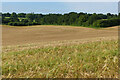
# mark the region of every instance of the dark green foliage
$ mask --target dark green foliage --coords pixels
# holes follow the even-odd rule
[[[22,22],[9,22],[8,25],[15,26],[27,26],[27,24]]]
[[[10,22],[18,22],[20,20],[16,17],[17,18],[10,17],[9,20],[10,18]]]
[[[7,24],[12,20],[9,18],[3,18],[2,16],[2,24]]]
[[[116,18],[114,19],[115,18],[111,19],[101,20],[99,20],[93,23],[93,26],[96,27],[108,27],[113,26],[120,25],[120,18]]]
[[[118,15],[119,19],[120,17],[120,12]]]
[[[39,23],[33,22],[25,22],[27,23],[23,22],[9,22],[8,25],[15,26],[24,26],[37,25],[41,25]]]
[[[88,19],[88,15],[80,15],[78,19],[77,17],[76,23],[77,22],[76,24],[82,26]]]
[[[4,17],[10,17],[12,15],[9,13],[5,13],[1,15]]]
[[[78,19],[78,14],[73,12],[72,12],[68,14],[69,18],[68,20],[69,24],[67,25],[72,25],[73,24],[74,25],[76,21],[77,17]]]
[[[100,18],[102,17],[98,15],[94,13],[94,14],[91,15],[88,19],[88,25],[92,25],[94,21],[95,22],[97,20],[102,19],[104,18]]]
[[[14,12],[13,12],[10,17],[13,18],[17,18],[17,14]]]
[[[107,19],[107,15],[99,14],[98,15],[100,19]]]
[[[21,22],[28,23],[29,22],[28,19],[22,19]]]
[[[18,22],[19,21],[18,16],[15,12],[13,12],[10,17],[10,22]]]
[[[18,13],[18,17],[25,18],[26,14],[24,13]]]
[[[38,25],[72,25],[79,26],[94,27],[107,27],[120,25],[119,22],[120,24],[120,13],[119,15],[113,14],[108,13],[107,15],[103,14],[95,14],[97,13],[90,14],[79,12],[81,13],[72,12],[64,14],[47,14],[45,15],[41,14],[27,13],[29,14],[24,13],[20,13],[16,14],[15,12],[11,13],[13,14],[7,13],[2,14],[2,23],[7,25],[18,26],[23,26]]]
[[[34,13],[28,13],[30,14],[26,14],[26,18],[31,22],[35,19],[35,17]]]

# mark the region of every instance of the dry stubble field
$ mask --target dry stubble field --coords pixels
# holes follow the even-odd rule
[[[42,26],[20,27],[13,27],[3,26],[2,29],[2,35],[3,51],[2,55],[3,67],[2,66],[3,72],[2,70],[3,77],[8,78],[24,77],[35,78],[94,78],[98,77],[103,78],[107,77],[111,78],[117,78],[118,76],[118,56],[117,58],[118,52],[118,26],[109,28],[101,29],[96,29],[81,27],[60,26],[44,25],[40,25]]]
[[[66,40],[83,39],[87,39],[85,38],[89,39],[99,37],[111,37],[116,36],[118,35],[118,31],[117,28],[119,27],[104,29],[95,29],[82,27],[78,27],[62,26],[49,26],[43,25],[45,26],[41,25],[43,26],[39,26],[25,27],[13,27],[3,26],[2,29],[3,33],[2,31],[3,41],[3,46],[14,45],[24,44],[28,43],[26,44],[41,42],[58,41]]]

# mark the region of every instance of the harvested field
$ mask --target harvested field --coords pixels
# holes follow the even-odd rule
[[[82,27],[78,27],[62,26],[56,26],[48,25],[50,26],[46,25],[37,25],[39,26],[23,27],[25,26],[21,27],[13,27],[3,26],[2,29],[2,42],[3,46],[5,46],[20,45],[24,44],[39,43],[55,41],[71,40],[82,39],[90,39],[100,37],[117,37],[118,35],[118,27],[116,27],[118,26],[104,29],[95,29]]]
[[[42,26],[21,27],[16,27],[4,26],[2,27],[3,35],[2,33],[3,38],[2,59],[2,77],[5,78],[57,78],[118,78],[118,26],[114,27],[101,29],[95,29],[82,27],[58,26],[52,26],[40,25]]]
[[[106,41],[90,42],[81,44],[81,43],[69,45],[64,45],[54,46],[30,48],[30,47],[32,46],[28,46],[29,48],[27,49],[22,49],[18,51],[14,50],[5,52],[2,53],[2,74],[3,78],[46,78],[118,78],[118,41],[116,40],[104,40]],[[18,48],[19,50],[19,47],[14,47],[14,49]]]

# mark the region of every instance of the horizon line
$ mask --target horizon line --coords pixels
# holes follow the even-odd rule
[[[74,12],[74,11],[63,13],[46,13],[34,12],[16,12],[12,11],[14,12],[0,12],[1,13],[11,13],[9,14],[13,13],[17,13],[17,14],[21,13],[25,13],[30,14],[28,13],[40,14],[68,14],[72,12],[76,13],[80,14],[78,13],[90,14],[95,14],[93,13],[98,14],[108,14],[106,13],[98,13],[92,12],[94,13],[87,12],[89,13],[85,12]],[[108,13],[113,14],[114,14],[114,15],[119,13],[120,12],[116,13],[112,13],[108,12]]]

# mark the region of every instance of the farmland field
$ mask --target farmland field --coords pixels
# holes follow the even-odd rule
[[[3,34],[2,33],[3,38],[2,63],[2,73],[4,78],[27,78],[25,77],[32,78],[118,78],[118,30],[118,26],[109,28],[93,29],[91,28],[79,27],[61,26],[43,25],[38,26],[24,27],[25,26],[21,27],[3,26],[2,28]]]
[[[24,27],[25,26],[21,27],[13,27],[3,26],[2,28],[3,34],[2,32],[3,40],[3,46],[14,45],[26,44],[37,43],[43,42],[56,41],[68,40],[81,39],[89,39],[99,37],[113,37],[118,36],[118,29],[117,25],[116,27],[101,29],[96,29],[81,27],[77,27],[63,26],[65,27],[61,26],[52,26],[42,25],[40,26]]]

